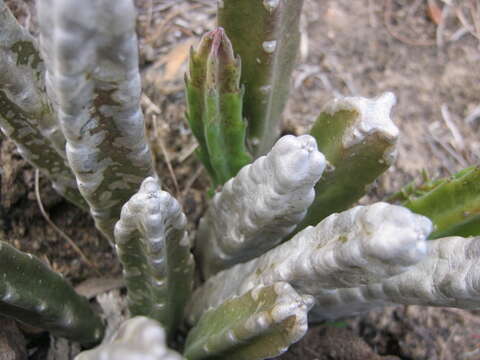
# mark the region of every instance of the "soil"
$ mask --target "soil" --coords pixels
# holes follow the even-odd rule
[[[290,100],[285,111],[284,132],[301,134],[306,131],[320,111],[323,104],[337,94],[375,96],[386,91],[394,91],[398,101],[392,117],[401,131],[397,161],[377,182],[361,202],[366,203],[379,200],[415,179],[420,179],[425,169],[432,177],[448,175],[470,164],[478,164],[480,112],[480,4],[474,0],[452,1],[428,0],[305,0],[302,28],[301,58],[294,74]],[[208,179],[193,154],[195,144],[184,118],[183,76],[189,47],[197,41],[200,35],[214,26],[215,1],[137,0],[139,15],[138,26],[144,94],[142,99],[150,141],[156,156],[157,169],[165,189],[176,195],[182,203],[192,231],[206,206]],[[480,317],[477,313],[460,310],[409,306],[383,309],[339,323],[313,327],[304,339],[292,347],[281,359],[402,359],[421,360],[480,359]],[[43,204],[52,221],[74,241],[97,268],[86,265],[72,248],[46,221],[38,207],[34,188],[35,170],[21,158],[12,142],[0,135],[0,235],[20,249],[36,254],[50,263],[53,269],[63,273],[75,286],[90,278],[119,276],[120,268],[112,250],[94,227],[90,217],[65,201],[53,191],[45,178],[40,177],[40,193]],[[36,33],[35,14],[31,1],[9,0],[9,4],[22,23]]]

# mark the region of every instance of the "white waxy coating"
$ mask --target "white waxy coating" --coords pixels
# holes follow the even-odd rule
[[[263,4],[267,11],[272,12],[277,8],[278,8],[279,4],[280,4],[280,0],[263,0]]]
[[[156,321],[143,317],[136,317],[124,322],[110,344],[104,344],[92,350],[81,352],[74,360],[182,360],[183,358],[177,353],[169,349],[166,344],[166,335],[164,329]]]
[[[396,102],[396,98],[393,93],[387,92],[376,98],[372,99],[361,97],[343,97],[335,99],[327,104],[322,111],[333,116],[338,111],[346,110],[349,111],[354,111],[359,114],[356,123],[359,126],[352,126],[349,132],[344,135],[343,142],[344,147],[347,148],[362,142],[368,136],[374,133],[381,133],[384,138],[391,139],[393,144],[398,137],[399,131],[395,124],[392,121],[390,117],[391,110]]]
[[[467,309],[473,309],[480,308],[480,238],[449,237],[428,241],[428,255],[425,259],[402,274],[385,279],[377,283],[353,288],[345,288],[316,294],[317,305],[312,314],[312,320],[329,320],[357,314],[381,306],[398,304],[457,307]]]
[[[253,338],[269,328],[284,321],[293,316],[295,317],[295,324],[289,330],[292,343],[297,341],[305,334],[308,329],[308,319],[307,314],[314,304],[312,296],[306,295],[300,296],[288,283],[283,282],[273,283],[276,298],[273,306],[266,311],[253,314],[245,323],[245,329],[251,338]],[[252,299],[255,300],[255,292],[260,292],[265,290],[266,286],[258,286],[251,290]],[[237,339],[238,344],[249,339]]]
[[[269,40],[271,41],[266,41],[262,43],[262,48],[263,46],[264,51],[270,54],[274,52],[276,49],[277,45],[277,41],[275,40]]]
[[[140,107],[141,84],[138,68],[138,51],[135,30],[135,8],[132,0],[117,0],[113,2],[106,0],[38,0],[38,9],[41,38],[41,48],[47,63],[47,84],[49,92],[57,107],[61,124],[67,140],[67,154],[70,165],[76,176],[80,191],[89,204],[97,226],[109,239],[113,240],[113,227],[119,216],[121,207],[134,193],[143,179],[152,174],[152,158],[146,141],[143,117]]]
[[[322,221],[315,227],[309,227],[296,235],[290,240],[280,245],[261,256],[244,264],[240,264],[219,273],[211,278],[195,292],[189,305],[188,320],[194,324],[206,309],[217,306],[229,298],[240,295],[261,284],[268,285],[281,281],[288,282],[301,294],[315,295],[325,290],[375,283],[385,278],[399,274],[407,270],[426,256],[426,239],[432,229],[432,224],[426,217],[415,214],[405,208],[385,203],[378,203],[368,206],[359,206],[339,214],[333,214]]]
[[[205,276],[209,275],[232,265],[252,259],[270,249],[282,241],[304,217],[315,196],[314,187],[324,171],[326,163],[324,156],[318,151],[315,139],[307,134],[299,137],[288,135],[281,138],[267,155],[259,158],[253,163],[242,168],[236,177],[228,181],[221,192],[216,194],[200,224],[196,244]]]
[[[163,239],[170,226],[177,229],[184,229],[186,225],[186,218],[181,210],[180,205],[171,195],[166,192],[162,191],[158,180],[152,177],[148,177],[142,183],[139,191],[123,206],[121,219],[116,226],[117,244],[120,245],[129,240],[131,233],[139,229],[150,239],[155,240]],[[161,215],[164,219],[158,219]]]
[[[186,232],[186,218],[181,209],[180,204],[169,194],[161,189],[157,179],[150,177],[143,181],[139,191],[123,206],[121,217],[115,227],[116,248],[124,269],[124,275],[127,283],[129,307],[133,315],[147,315],[161,322],[169,333],[180,323],[183,316],[183,307],[191,293],[194,267],[192,254],[190,252],[191,245]]]

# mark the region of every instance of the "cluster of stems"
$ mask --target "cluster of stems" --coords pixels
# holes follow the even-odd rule
[[[471,236],[480,236],[480,167],[470,167],[449,178],[405,188],[389,200],[402,202],[402,206],[382,202],[350,208],[367,192],[367,188],[394,162],[398,130],[389,117],[396,97],[388,92],[376,98],[340,97],[326,104],[308,135],[279,137],[282,113],[299,44],[299,22],[303,0],[219,0],[218,28],[204,35],[196,48],[191,50],[188,73],[185,77],[187,119],[198,142],[197,154],[212,180],[211,200],[194,236],[187,233],[187,221],[179,202],[162,189],[152,161],[140,105],[141,90],[133,0],[38,0],[40,44],[21,27],[2,0],[0,2],[0,129],[16,143],[22,155],[50,178],[55,188],[72,203],[90,211],[99,230],[111,241],[123,267],[130,317],[109,341],[77,356],[77,360],[141,359],[186,360],[218,359],[253,360],[278,356],[307,332],[308,320],[321,321],[352,315],[381,305],[410,304],[480,308],[480,239]],[[60,275],[51,271],[44,263],[0,240],[0,313],[89,346],[101,342],[105,326],[86,299],[78,295]],[[178,347],[179,329],[186,335],[182,355],[167,348],[167,343]],[[196,275],[193,250],[199,265]]]

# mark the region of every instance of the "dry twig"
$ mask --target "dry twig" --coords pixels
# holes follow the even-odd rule
[[[41,199],[39,187],[39,177],[40,177],[38,168],[35,171],[35,193],[38,205],[43,216],[46,221],[54,230],[62,238],[67,241],[72,248],[77,252],[86,265],[87,265],[93,269],[97,275],[101,276],[102,275],[99,271],[96,265],[93,264],[84,253],[69,236],[65,234],[62,230],[55,225],[45,210]]]

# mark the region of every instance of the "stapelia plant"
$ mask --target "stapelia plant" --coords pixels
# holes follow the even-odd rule
[[[436,238],[454,235],[467,236],[474,236],[480,234],[480,216],[479,212],[480,178],[480,169],[477,165],[462,170],[449,178],[434,180],[428,180],[416,187],[414,184],[408,185],[398,193],[393,195],[390,200],[393,201],[401,201],[403,205],[415,212],[427,216],[435,222],[436,228],[429,238]]]
[[[137,41],[135,34],[135,10],[131,0],[116,1],[114,7],[109,1],[78,1],[40,0],[38,4],[38,15],[40,20],[41,48],[46,60],[47,90],[57,111],[59,121],[66,138],[66,150],[70,167],[76,178],[79,190],[88,203],[96,225],[109,240],[113,241],[113,230],[122,206],[136,191],[144,178],[153,174],[152,159],[145,137],[142,112],[139,103],[141,92],[140,76],[138,70]]]
[[[407,187],[387,200],[401,202],[403,206],[383,202],[350,208],[394,161],[398,130],[389,117],[396,98],[390,92],[373,99],[345,96],[327,103],[308,135],[278,137],[282,112],[298,45],[298,23],[302,0],[224,0],[219,2],[219,28],[203,36],[198,46],[191,51],[186,83],[187,119],[199,145],[197,154],[211,178],[213,186],[209,207],[200,221],[195,238],[186,233],[187,220],[178,202],[161,187],[146,140],[142,111],[133,0],[38,0],[40,44],[17,23],[5,4],[0,0],[0,124],[3,132],[15,142],[23,156],[50,178],[55,188],[71,202],[91,212],[96,225],[115,248],[124,269],[130,318],[99,347],[79,354],[77,360],[114,359],[260,359],[276,357],[306,333],[309,321],[332,320],[389,304],[415,304],[480,308],[480,239],[459,237],[479,235],[478,214],[479,204],[478,167],[469,168],[450,178]],[[89,346],[100,342],[105,328],[86,300],[40,261],[0,241],[0,313]]]
[[[245,136],[246,124],[243,119],[242,104],[244,92],[240,86],[240,79],[241,69],[240,58],[234,56],[231,44],[221,28],[204,36],[197,51],[191,49],[190,60],[190,70],[185,79],[186,94],[189,107],[186,115],[192,130],[199,143],[197,154],[209,173],[215,185],[221,185],[234,176],[244,166],[250,162],[250,157],[245,148]]]
[[[128,294],[129,308],[132,315],[145,315],[161,322],[165,327],[168,333],[172,334],[182,321],[184,308],[190,296],[193,283],[194,262],[190,250],[191,245],[185,229],[186,219],[177,201],[168,193],[161,191],[158,181],[153,178],[147,178],[142,184],[138,193],[133,196],[124,206],[119,220],[116,225],[115,236],[117,252],[124,267],[124,276],[129,290]]]
[[[86,351],[77,356],[75,360],[104,360],[127,359],[147,359],[178,360],[183,359],[179,354],[169,350],[166,344],[166,335],[164,329],[155,321],[145,317],[137,316],[124,322],[118,330],[109,344],[92,350]]]
[[[0,4],[0,99],[0,126],[3,133],[15,142],[21,154],[30,162],[50,178],[55,189],[70,201],[82,207],[86,207],[86,203],[80,194],[75,183],[75,178],[66,161],[65,148],[65,138],[56,119],[56,115],[51,103],[45,91],[45,66],[40,56],[36,42],[31,35],[19,25],[2,0]]]
[[[290,77],[293,70],[300,41],[299,21],[304,0],[289,1],[275,0],[241,1],[231,0],[220,0],[218,8],[218,24],[225,29],[233,44],[234,49],[240,56],[242,60],[242,83],[245,87],[244,108],[243,112],[248,122],[248,139],[251,150],[255,157],[267,153],[280,133],[280,120],[282,111],[287,100],[290,82]]]
[[[0,272],[2,276],[0,283],[0,314],[15,318],[22,322],[35,326],[43,327],[58,336],[67,337],[83,344],[90,345],[94,344],[101,340],[103,333],[103,325],[100,318],[93,311],[90,307],[87,300],[76,293],[61,275],[50,270],[47,265],[31,255],[20,252],[4,241],[0,241]]]

